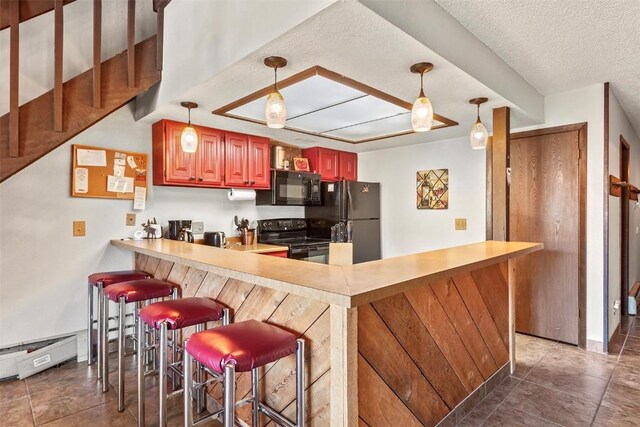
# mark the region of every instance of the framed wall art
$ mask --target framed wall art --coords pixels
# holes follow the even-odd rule
[[[417,171],[416,176],[416,191],[417,209],[448,209],[448,169],[436,169],[434,170]]]

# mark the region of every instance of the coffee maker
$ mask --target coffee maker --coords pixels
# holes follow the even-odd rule
[[[169,224],[167,238],[173,240],[179,240],[193,243],[194,240],[192,232],[191,233],[192,220],[169,220]]]

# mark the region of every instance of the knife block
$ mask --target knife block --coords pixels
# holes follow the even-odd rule
[[[328,265],[353,265],[353,243],[329,243],[329,258]]]

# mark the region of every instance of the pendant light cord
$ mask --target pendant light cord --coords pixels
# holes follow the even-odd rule
[[[188,108],[188,125],[191,126],[190,118],[190,114],[191,108]]]
[[[277,84],[277,71],[278,67],[274,67],[274,87],[275,91],[278,91]]]

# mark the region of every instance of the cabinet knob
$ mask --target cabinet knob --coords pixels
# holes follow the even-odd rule
[[[204,181],[204,179],[201,175],[198,179],[200,181]]]
[[[255,184],[255,181],[253,180],[249,183],[254,184]]]
[[[246,180],[245,179],[244,184],[248,184],[249,182],[250,181]]]
[[[189,179],[189,180],[194,181],[195,181],[196,177],[195,176],[191,176]]]

